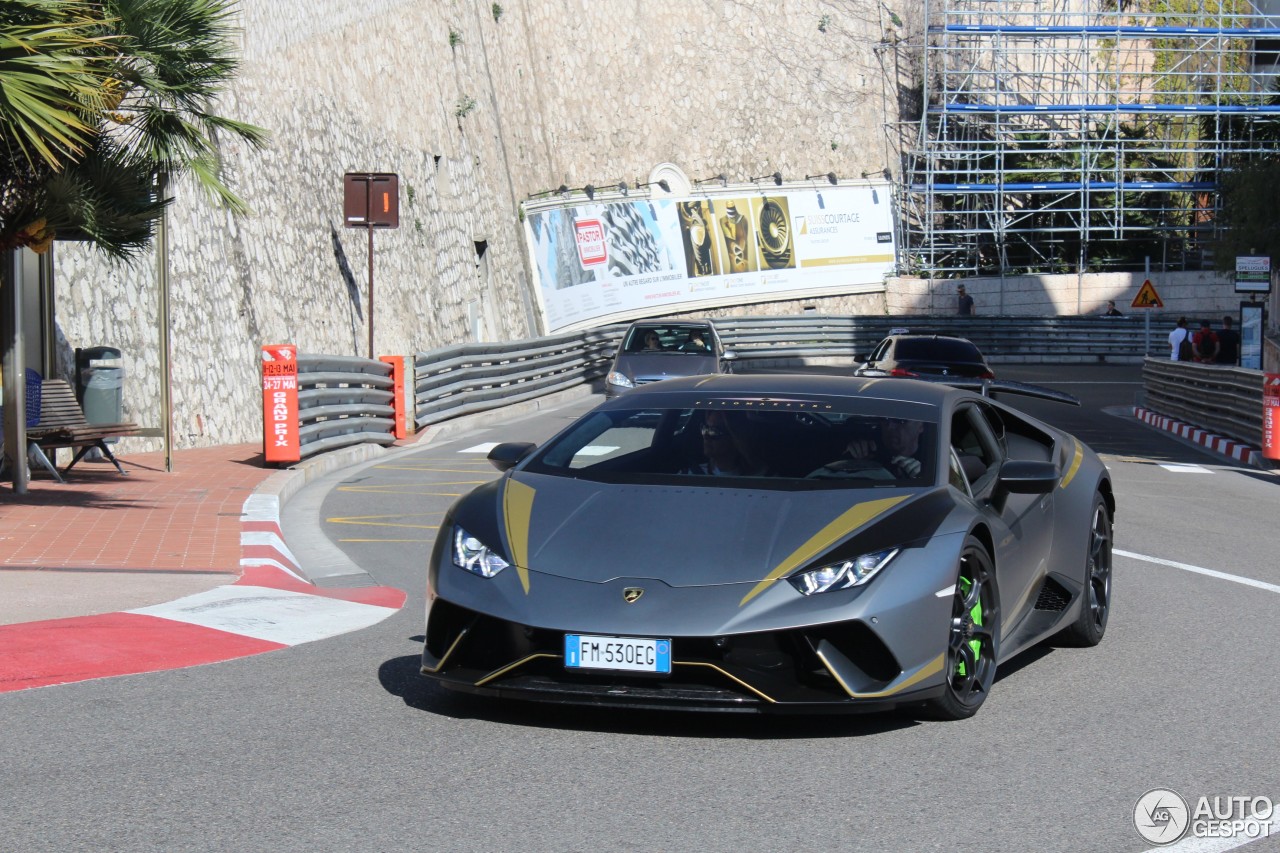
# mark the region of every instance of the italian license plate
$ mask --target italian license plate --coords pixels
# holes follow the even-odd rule
[[[566,634],[565,639],[565,666],[569,669],[592,669],[669,674],[671,670],[671,641],[667,639],[654,639]]]

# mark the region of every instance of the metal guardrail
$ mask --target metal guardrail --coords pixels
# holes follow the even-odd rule
[[[1247,443],[1258,444],[1261,433],[1261,371],[1172,362],[1165,359],[1166,333],[1174,318],[1152,317],[1150,332],[1140,317],[886,316],[864,317],[804,314],[795,316],[715,318],[724,345],[744,360],[840,359],[853,363],[893,329],[967,337],[993,362],[1067,363],[1112,361],[1143,364],[1149,408]],[[416,429],[460,416],[495,409],[594,381],[605,374],[627,324],[505,343],[463,344],[415,354],[411,409]],[[354,357],[299,355],[300,432],[303,456],[359,442],[392,443],[394,413],[391,368],[383,362]]]
[[[418,428],[463,415],[488,410],[542,396],[592,381],[606,374],[626,324],[501,344],[466,344],[415,354],[415,423]]]
[[[302,458],[353,444],[372,442],[386,445],[394,442],[394,395],[391,365],[384,362],[357,357],[326,355],[299,354],[297,358],[298,372],[298,401],[300,454]]]
[[[1260,446],[1262,441],[1263,397],[1263,371],[1227,366],[1172,361],[1166,358],[1150,358],[1142,362],[1146,408],[1252,446]]]
[[[866,354],[893,329],[905,329],[913,333],[953,335],[970,339],[991,362],[1097,362],[1104,361],[1140,363],[1148,353],[1143,318],[1113,317],[917,316],[800,316],[724,318],[713,321],[723,341],[742,358],[846,358],[852,361]],[[1166,335],[1160,320],[1152,319],[1151,345],[1153,354],[1164,351]]]

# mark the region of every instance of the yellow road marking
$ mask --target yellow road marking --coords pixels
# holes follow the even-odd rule
[[[421,516],[372,515],[374,516],[332,517],[325,519],[328,523],[372,526],[405,527],[419,529],[438,529],[438,525],[412,524],[400,522],[382,521],[376,519],[412,518]]]

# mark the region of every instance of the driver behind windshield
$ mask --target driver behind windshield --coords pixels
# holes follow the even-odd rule
[[[692,329],[688,334],[685,342],[680,347],[680,352],[705,352],[709,351],[709,347],[703,337],[703,331],[696,329]]]
[[[843,455],[808,474],[812,478],[823,478],[853,476],[865,476],[880,479],[914,479],[921,474],[922,464],[918,457],[920,439],[924,426],[922,421],[893,418],[879,418],[874,438],[856,434],[848,441]]]

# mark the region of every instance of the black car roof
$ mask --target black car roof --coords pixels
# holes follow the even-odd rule
[[[799,374],[752,374],[746,375],[715,374],[703,376],[673,379],[638,387],[612,402],[609,407],[634,408],[638,405],[665,407],[686,406],[698,399],[736,397],[755,399],[796,397],[855,397],[870,400],[897,401],[939,406],[950,396],[962,393],[946,385],[905,379]]]

